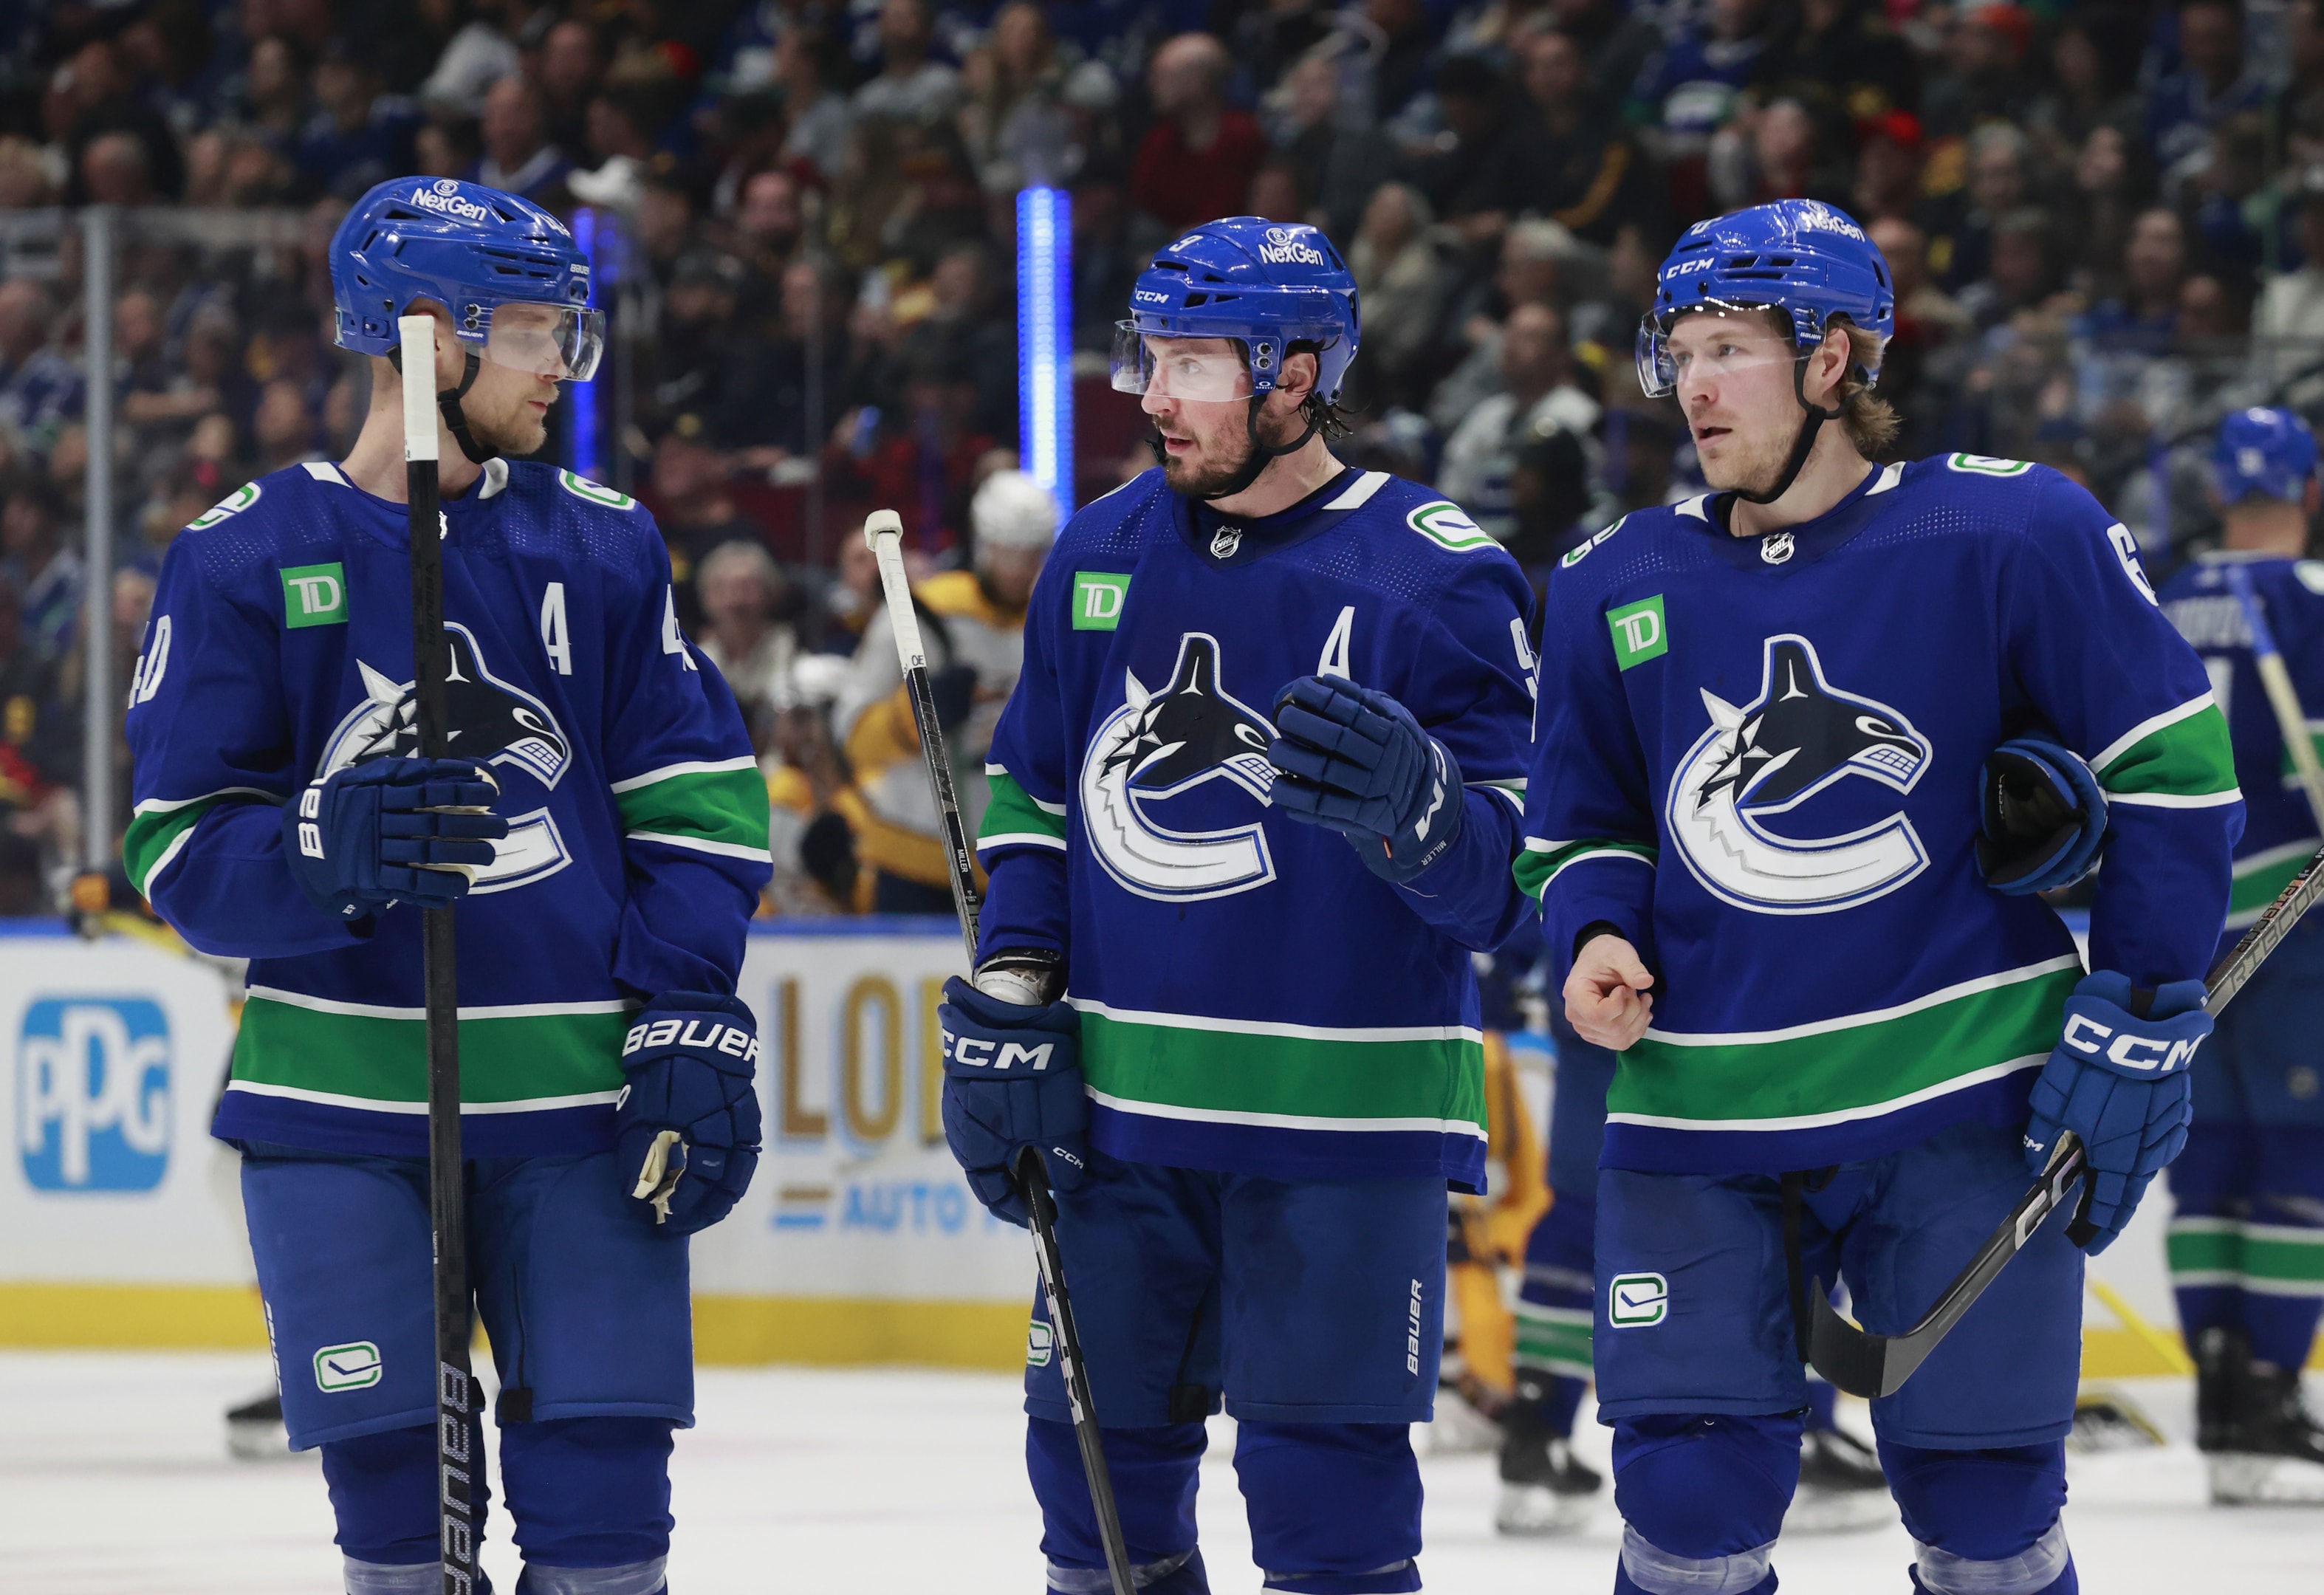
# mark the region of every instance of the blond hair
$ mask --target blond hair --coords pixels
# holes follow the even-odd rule
[[[1849,346],[1849,374],[1844,375],[1840,388],[1841,428],[1859,454],[1875,460],[1894,443],[1901,429],[1901,419],[1892,405],[1853,373],[1857,366],[1877,374],[1885,349],[1886,337],[1842,320],[1836,325],[1846,333]]]

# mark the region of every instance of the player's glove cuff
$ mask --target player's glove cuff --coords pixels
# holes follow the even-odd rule
[[[1278,734],[1267,751],[1276,774],[1268,801],[1296,819],[1337,830],[1347,836],[1371,871],[1394,884],[1406,885],[1449,850],[1461,835],[1466,799],[1457,761],[1395,697],[1338,678],[1314,676],[1288,683],[1273,703]]]
[[[635,1017],[625,1037],[622,1064],[628,1080],[615,1106],[615,1136],[625,1193],[650,1205],[661,1234],[691,1234],[724,1218],[747,1190],[761,1150],[762,1121],[754,1080],[760,1049],[753,1012],[740,999],[714,992],[665,992]]]
[[[1974,848],[1980,873],[1992,890],[2006,895],[2030,895],[2070,885],[2084,877],[2097,862],[2107,826],[2107,800],[2094,773],[2078,754],[2051,736],[2036,733],[2005,741],[1987,756],[1981,770],[1981,830]]]
[[[1067,1192],[1081,1185],[1087,1171],[1087,1103],[1078,1058],[1079,1014],[1062,1000],[1031,1008],[999,1000],[955,976],[947,982],[939,1014],[945,1080],[941,1112],[946,1140],[980,1202],[999,1217],[1021,1226],[1028,1219],[1013,1173],[1020,1150],[1030,1146],[1041,1154],[1053,1188]]]
[[[332,771],[303,788],[282,809],[284,854],[292,876],[312,901],[337,917],[352,920],[405,900],[423,908],[446,908],[467,893],[476,874],[493,864],[508,824],[490,809],[499,796],[497,784],[484,766],[466,761],[377,758]]]

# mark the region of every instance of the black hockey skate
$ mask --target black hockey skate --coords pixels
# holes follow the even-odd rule
[[[1518,1401],[1502,1414],[1503,1439],[1499,1452],[1499,1474],[1503,1486],[1493,1520],[1498,1532],[1517,1535],[1548,1535],[1573,1532],[1586,1523],[1603,1482],[1600,1474],[1574,1457],[1568,1437],[1554,1433],[1532,1402]]]
[[[1785,1534],[1841,1533],[1877,1527],[1894,1520],[1896,1516],[1877,1457],[1870,1448],[1840,1429],[1808,1429],[1803,1435],[1799,1484],[1782,1527]]]
[[[243,1461],[270,1461],[290,1457],[281,1397],[278,1388],[271,1388],[263,1395],[226,1412],[227,1450],[232,1457]]]
[[[2224,1419],[2206,1433],[2202,1424],[2205,1363],[2199,1359],[2199,1445],[2209,1461],[2211,1501],[2218,1505],[2324,1505],[2324,1428],[2305,1406],[2301,1370],[2252,1360],[2247,1343],[2237,1332],[2226,1332],[2228,1360],[2224,1368]],[[2199,1353],[2214,1332],[2199,1337]]]

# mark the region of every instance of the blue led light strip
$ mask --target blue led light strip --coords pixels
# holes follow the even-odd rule
[[[1018,318],[1020,410],[1019,452],[1022,468],[1054,493],[1063,515],[1074,510],[1074,427],[1072,387],[1070,195],[1062,189],[1035,186],[1018,194]]]

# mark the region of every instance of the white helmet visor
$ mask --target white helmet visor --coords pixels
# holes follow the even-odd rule
[[[1231,402],[1250,399],[1252,391],[1245,352],[1236,341],[1220,337],[1177,338],[1141,333],[1127,319],[1116,324],[1111,368],[1111,386],[1117,392],[1143,395],[1149,394],[1190,402]]]
[[[1791,338],[1770,325],[1769,307],[1706,301],[1657,317],[1650,316],[1641,320],[1635,346],[1637,373],[1642,392],[1650,397],[1669,397],[1683,377],[1711,382],[1767,364],[1789,364],[1802,355]]]
[[[509,302],[492,308],[488,312],[482,355],[492,363],[531,374],[576,381],[588,381],[597,368],[604,345],[604,316],[599,309],[526,302]]]

